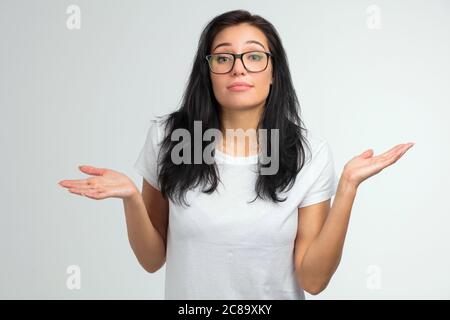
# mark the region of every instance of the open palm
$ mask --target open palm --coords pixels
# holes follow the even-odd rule
[[[138,191],[132,180],[122,173],[106,168],[98,168],[84,165],[79,167],[81,172],[91,175],[92,177],[86,179],[70,180],[63,180],[58,183],[62,186],[66,188],[72,193],[76,194],[97,200],[108,198],[120,198],[124,199],[133,195]]]
[[[346,164],[343,171],[343,175],[348,181],[357,186],[362,182],[373,175],[377,174],[385,168],[393,164],[405,154],[415,143],[398,144],[389,150],[377,156],[373,156],[373,150],[369,149],[357,156],[353,158],[348,162]]]

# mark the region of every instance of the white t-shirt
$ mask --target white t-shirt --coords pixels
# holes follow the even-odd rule
[[[165,299],[305,299],[304,290],[299,287],[295,277],[294,258],[294,248],[298,225],[298,208],[324,201],[335,195],[339,178],[335,175],[333,156],[328,143],[325,139],[315,136],[309,130],[307,137],[312,149],[312,162],[306,146],[307,161],[297,176],[294,186],[288,191],[280,194],[283,198],[287,195],[287,200],[276,204],[271,201],[258,199],[251,203],[247,203],[255,198],[257,155],[246,157],[237,157],[228,155],[216,149],[215,160],[218,165],[221,180],[216,191],[209,195],[201,192],[199,188],[187,191],[186,198],[191,207],[178,205],[169,199],[169,216],[166,254]],[[156,160],[164,132],[161,120],[157,119],[151,121],[145,143],[134,166],[135,170],[146,179],[149,184],[160,190],[157,180],[159,169]]]

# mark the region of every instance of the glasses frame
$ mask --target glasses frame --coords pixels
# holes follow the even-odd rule
[[[252,51],[248,51],[241,53],[237,54],[231,53],[218,53],[206,55],[205,58],[207,60],[210,71],[215,74],[226,74],[232,71],[236,62],[237,59],[241,59],[241,61],[245,69],[249,72],[253,73],[257,73],[265,71],[267,68],[270,56],[271,58],[274,55],[270,52],[254,50],[250,50]],[[242,56],[246,54],[251,52],[255,52],[262,53],[266,54],[267,60],[267,61],[266,65],[264,69],[260,71],[251,71],[247,68],[243,59],[242,60]],[[213,55],[217,55],[219,54],[227,54],[233,56],[233,63],[229,71],[221,73],[215,72],[213,72],[211,67],[210,60]]]

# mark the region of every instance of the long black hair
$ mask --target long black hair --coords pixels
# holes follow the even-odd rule
[[[279,192],[288,190],[293,186],[296,176],[303,166],[305,161],[305,155],[304,144],[308,142],[303,135],[303,123],[300,117],[300,105],[292,81],[285,51],[278,33],[272,24],[262,17],[243,10],[234,10],[218,15],[207,24],[200,36],[197,51],[190,76],[185,90],[182,97],[181,106],[175,111],[167,115],[165,122],[165,135],[162,141],[159,156],[160,171],[158,177],[161,187],[161,193],[165,198],[169,197],[174,202],[186,204],[186,192],[190,189],[201,185],[204,193],[210,194],[215,191],[220,180],[219,173],[216,163],[210,164],[203,163],[197,164],[192,161],[188,163],[174,164],[171,157],[171,152],[174,146],[180,142],[171,140],[171,134],[176,129],[182,128],[188,130],[194,137],[194,121],[201,121],[203,132],[209,129],[220,129],[220,107],[214,95],[208,65],[205,56],[210,54],[212,43],[216,35],[224,28],[242,23],[247,23],[260,29],[268,39],[269,50],[272,54],[273,74],[272,84],[258,125],[258,129],[279,129],[279,165],[277,173],[272,175],[261,175],[261,168],[271,164],[262,164],[258,160],[258,176],[255,187],[256,198],[269,199],[275,202],[281,202],[287,200],[279,198]],[[267,150],[271,150],[270,133],[267,137]],[[203,142],[203,150],[210,142]],[[195,147],[191,144],[191,156]]]

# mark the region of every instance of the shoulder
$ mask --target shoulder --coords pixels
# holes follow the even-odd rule
[[[164,132],[165,126],[169,116],[168,114],[163,114],[165,115],[161,115],[153,116],[149,121],[151,126],[157,131],[159,131]]]
[[[323,157],[331,157],[331,147],[327,139],[322,135],[314,131],[307,129],[304,137],[306,141],[305,152],[305,157],[307,161],[315,162],[315,159]]]
[[[158,144],[159,145],[162,141],[165,135],[166,129],[166,124],[168,116],[169,115],[164,115],[160,116],[154,116],[149,120],[148,125],[148,129],[147,138],[151,140],[154,144]]]

